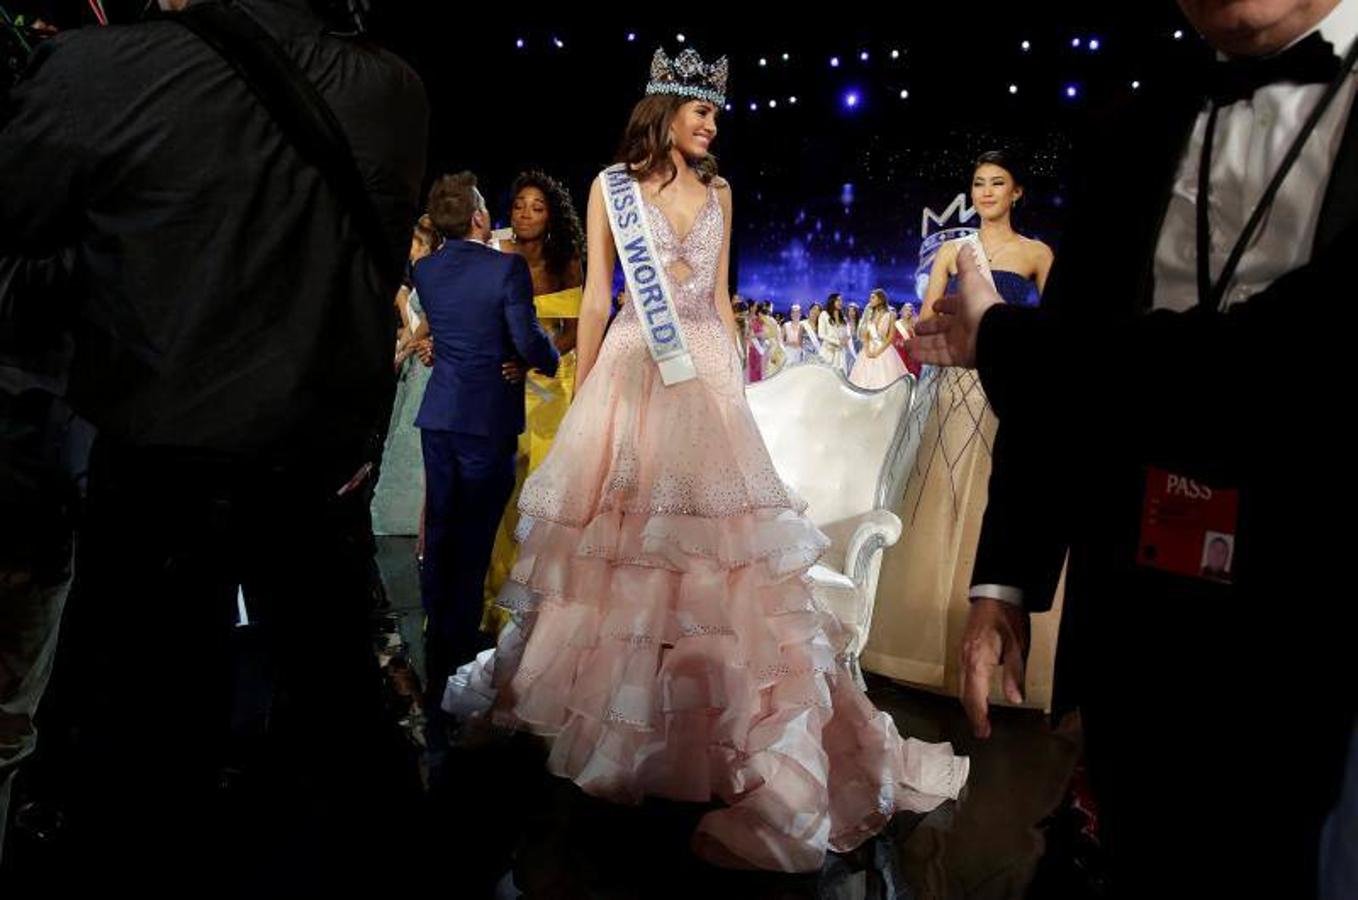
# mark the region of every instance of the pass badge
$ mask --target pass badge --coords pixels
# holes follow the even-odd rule
[[[1178,575],[1224,583],[1232,582],[1239,507],[1239,490],[1221,488],[1152,466],[1148,470],[1144,499],[1137,560],[1140,565]]]

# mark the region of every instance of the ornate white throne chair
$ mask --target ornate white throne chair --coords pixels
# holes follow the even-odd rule
[[[776,377],[747,386],[747,399],[780,476],[808,502],[807,514],[833,543],[809,573],[816,596],[837,616],[849,635],[848,645],[842,649],[859,681],[858,657],[869,635],[883,550],[899,541],[903,525],[891,508],[897,504],[911,467],[914,448],[908,445],[905,425],[917,382],[910,375],[879,391],[864,391],[850,384],[839,370],[813,363],[784,369]]]

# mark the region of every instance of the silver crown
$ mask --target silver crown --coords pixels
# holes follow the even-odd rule
[[[719,106],[724,105],[729,69],[727,57],[723,57],[707,65],[693,48],[685,49],[676,59],[671,60],[662,48],[657,50],[652,60],[650,78],[646,91],[647,95],[665,94],[707,101]]]

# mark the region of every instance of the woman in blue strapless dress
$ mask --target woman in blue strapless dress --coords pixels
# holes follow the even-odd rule
[[[885,554],[873,624],[862,660],[863,667],[908,682],[956,693],[960,686],[958,650],[969,607],[970,581],[986,504],[993,441],[998,425],[975,371],[926,367],[919,383],[919,400],[912,408],[910,426],[920,443],[902,504],[897,511],[906,527],[901,541]],[[1052,261],[1052,252],[1044,243],[1019,235],[1010,224],[1011,210],[1023,193],[1012,164],[1000,153],[986,153],[976,162],[970,196],[982,223],[976,239],[990,266],[996,288],[1008,304],[1036,305]],[[1045,705],[1049,702],[1057,616],[1036,617],[1028,673],[1028,702]],[[921,321],[933,316],[932,305],[952,289],[960,240],[939,248],[922,308]]]

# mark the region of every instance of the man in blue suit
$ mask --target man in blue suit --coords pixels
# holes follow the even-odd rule
[[[433,761],[440,760],[447,745],[447,720],[440,703],[448,676],[477,652],[484,583],[497,527],[514,487],[517,438],[525,427],[524,384],[512,370],[536,369],[550,376],[556,372],[559,355],[535,316],[530,270],[522,257],[490,249],[483,242],[490,234],[489,213],[471,172],[438,178],[429,195],[429,216],[447,240],[442,248],[416,265],[412,278],[431,327],[435,362],[415,425],[421,429],[426,479],[425,552],[420,583],[426,615],[426,708]]]

